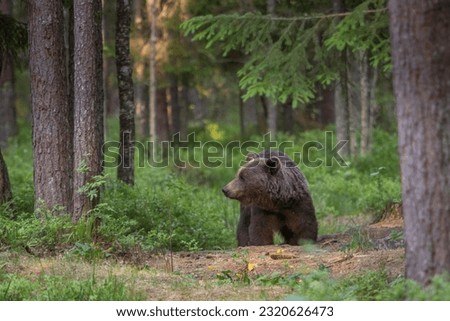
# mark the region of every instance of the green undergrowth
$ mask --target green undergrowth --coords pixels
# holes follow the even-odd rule
[[[414,281],[399,277],[392,280],[388,277],[387,273],[383,271],[371,271],[358,275],[347,277],[343,279],[334,279],[330,277],[326,271],[317,271],[308,275],[294,278],[297,282],[295,286],[295,294],[287,298],[293,300],[315,300],[320,301],[325,300],[344,301],[391,301],[414,300],[448,300],[450,297],[450,282],[448,277],[442,276],[436,276],[428,287],[423,287]]]
[[[182,157],[194,157],[201,160],[199,167],[187,166],[181,169],[172,165],[163,168],[150,166],[138,158],[135,174],[135,187],[130,187],[116,180],[116,168],[106,168],[106,175],[94,183],[102,186],[102,197],[99,205],[89,213],[89,217],[74,225],[67,216],[55,216],[56,209],[34,212],[31,135],[29,128],[23,125],[20,136],[11,141],[8,148],[3,151],[8,168],[14,199],[0,207],[0,248],[25,250],[34,253],[43,253],[68,250],[80,256],[107,256],[111,253],[125,253],[129,248],[138,247],[148,251],[157,251],[163,249],[198,251],[203,250],[231,248],[235,246],[235,228],[239,214],[239,203],[224,197],[220,189],[233,178],[244,157],[242,149],[224,149],[225,156],[223,166],[208,166],[208,154],[201,150],[190,154],[188,149],[183,151]],[[396,149],[396,137],[378,129],[374,132],[372,152],[364,157],[345,159],[343,164],[333,161],[327,165],[325,149],[334,147],[334,142],[329,140],[324,131],[310,131],[295,136],[277,135],[276,143],[291,142],[285,152],[298,162],[308,180],[319,220],[320,233],[340,232],[342,227],[332,223],[329,217],[348,216],[377,213],[389,202],[400,200],[400,190],[398,155]],[[217,142],[227,147],[226,131],[217,126],[213,126],[210,133],[206,132],[198,136],[207,142],[220,133]],[[308,142],[313,142],[317,148],[313,148],[307,160],[296,152],[301,151]],[[319,166],[315,166],[317,160],[324,162]],[[254,142],[262,137],[253,137]],[[85,190],[89,194],[89,185]]]
[[[89,278],[81,279],[75,279],[62,275],[48,275],[42,274],[32,279],[21,275],[9,273],[0,273],[0,301],[9,301],[33,300],[42,301],[128,301],[145,300],[145,294],[143,293],[134,291],[132,286],[128,285],[117,277],[113,275],[101,279],[93,275]]]

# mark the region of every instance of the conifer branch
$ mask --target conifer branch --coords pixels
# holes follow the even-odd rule
[[[343,13],[323,14],[307,15],[299,17],[284,17],[268,15],[259,15],[251,13],[244,15],[239,15],[223,14],[216,17],[236,19],[238,20],[243,19],[247,20],[248,19],[260,20],[283,21],[305,21],[323,19],[348,16],[355,13],[353,12],[341,12]],[[386,8],[367,10],[362,11],[363,14],[382,13],[387,12],[388,8],[384,7]]]

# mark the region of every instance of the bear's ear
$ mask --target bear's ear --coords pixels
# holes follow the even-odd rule
[[[266,159],[266,166],[268,167],[269,171],[272,175],[275,175],[277,173],[281,166],[281,162],[279,158],[275,156],[269,157],[271,158]]]
[[[253,152],[249,153],[246,156],[246,162],[250,162],[251,160],[259,158],[259,155],[256,153],[251,153]]]

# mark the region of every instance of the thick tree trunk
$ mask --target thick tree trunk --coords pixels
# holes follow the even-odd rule
[[[0,204],[2,204],[5,202],[9,201],[12,197],[11,189],[9,179],[7,168],[2,155],[1,148],[0,149]]]
[[[132,67],[130,55],[129,41],[131,18],[131,3],[127,0],[117,0],[117,7],[116,45],[116,64],[119,90],[120,112],[120,148],[119,152],[121,157],[121,161],[118,166],[118,178],[129,185],[134,185],[134,151],[135,129],[134,116],[135,118],[134,94],[132,74]]]
[[[69,121],[69,125],[68,129],[71,140],[67,142],[69,150],[73,152],[73,146],[74,106],[74,19],[73,4],[70,4],[64,11],[65,28],[64,32],[65,36],[65,47],[67,79],[68,110]],[[72,183],[73,177],[73,173],[71,170],[70,175],[70,179]]]
[[[74,57],[75,73],[74,79],[75,91],[74,132],[74,204],[73,221],[77,221],[97,204],[99,195],[92,200],[86,194],[80,193],[79,189],[91,181],[93,176],[101,174],[102,168],[103,119],[102,42],[100,13],[102,9],[100,0],[74,0],[74,9],[75,51]],[[84,166],[86,170],[79,170]]]
[[[64,42],[64,26],[62,1],[58,0],[47,1],[39,0],[29,0],[28,5],[28,27],[32,114],[33,122],[33,153],[35,197],[35,209],[42,206],[52,208],[57,205],[62,205],[66,210],[71,211],[72,203],[72,185],[70,179],[70,174],[73,169],[71,144],[72,138],[70,134],[70,120],[67,96],[67,82],[65,65]]]
[[[16,96],[15,93],[15,84],[13,58],[8,54],[4,56],[3,62],[0,58],[0,64],[4,64],[0,68],[0,146],[6,146],[8,138],[17,135],[18,131],[16,116],[15,101]],[[12,15],[12,0],[0,0],[0,12],[7,15]]]
[[[405,221],[406,255],[406,276],[427,285],[434,275],[450,271],[450,129],[450,43],[447,38],[450,33],[450,0],[434,0],[424,1],[420,0],[400,1],[389,1],[390,27],[394,68],[394,85],[397,104],[399,147],[401,162],[403,209]]]

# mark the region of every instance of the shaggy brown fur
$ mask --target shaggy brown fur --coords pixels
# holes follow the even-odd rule
[[[282,152],[274,151],[264,151],[263,153],[247,155],[247,163],[240,168],[235,178],[222,189],[226,197],[240,201],[241,205],[241,212],[237,232],[238,246],[273,244],[273,236],[275,232],[280,232],[284,239],[285,243],[292,245],[298,245],[299,240],[309,240],[316,241],[318,226],[315,211],[309,191],[306,179],[292,160]]]

